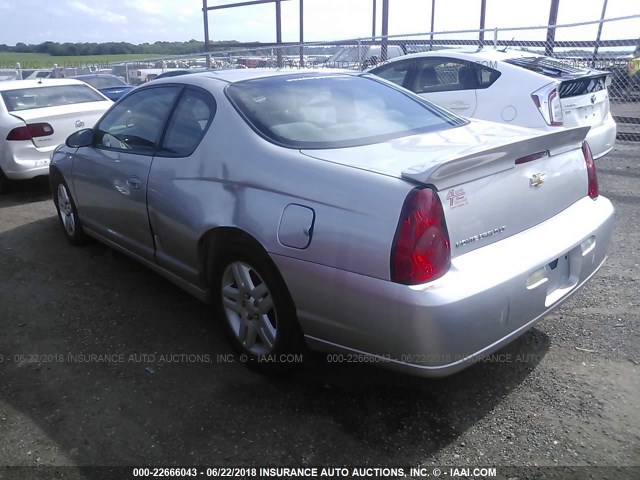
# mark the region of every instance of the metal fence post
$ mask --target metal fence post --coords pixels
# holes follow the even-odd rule
[[[599,42],[600,42],[603,24],[603,21],[605,17],[607,6],[608,0],[604,0],[603,6],[597,33],[596,40],[596,44],[594,48],[592,63],[592,67],[596,68],[595,67],[595,63],[596,63],[599,46]]]
[[[276,10],[276,43],[278,44],[277,49],[276,55],[277,61],[277,67],[282,69],[283,65],[282,45],[281,47],[282,39],[281,16],[281,0],[275,0]]]
[[[303,68],[305,66],[304,57],[304,48],[303,44],[304,40],[304,26],[303,17],[304,19],[303,10],[303,0],[299,0],[299,40],[300,44],[299,51],[299,68]]]
[[[388,51],[387,46],[389,11],[389,0],[383,0],[382,7],[382,33],[381,56],[380,61],[385,62],[388,58]]]
[[[486,0],[481,0],[480,24],[479,41],[481,46],[484,45],[484,35],[486,12]]]
[[[498,44],[498,29],[497,26],[494,30],[494,38],[493,45],[494,43],[494,48],[497,48]]]
[[[435,1],[437,0],[432,0],[431,18],[430,29],[431,27],[430,42],[430,50],[433,50],[434,33],[435,13]]]
[[[559,0],[552,0],[550,9],[550,13],[548,25],[546,41],[545,48],[545,55],[552,56],[554,51],[557,20],[559,4]]]
[[[208,9],[207,0],[203,0],[203,11],[204,33],[204,51],[209,53],[210,47],[209,32],[208,13]],[[206,67],[210,69],[211,63],[211,59],[208,53],[206,55]]]

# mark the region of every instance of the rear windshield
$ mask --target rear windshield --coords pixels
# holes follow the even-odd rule
[[[79,103],[105,101],[105,98],[86,85],[62,85],[58,86],[43,86],[10,90],[1,92],[7,110],[11,112]]]
[[[122,81],[116,77],[87,77],[78,79],[81,80],[97,89],[107,88],[118,87],[126,86],[126,84]]]
[[[590,73],[590,70],[578,67],[569,60],[560,60],[547,57],[524,57],[506,60],[506,62],[553,78],[572,78],[586,75]]]
[[[337,148],[377,143],[404,136],[446,129],[465,124],[465,120],[413,95],[403,92],[372,77],[336,74],[300,74],[265,78],[239,82],[226,87],[228,96],[251,126],[268,139],[283,146],[294,148]]]

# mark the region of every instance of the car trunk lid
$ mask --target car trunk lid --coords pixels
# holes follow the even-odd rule
[[[610,109],[608,91],[606,88],[606,75],[599,72],[595,74],[572,80],[562,81],[559,88],[560,101],[562,106],[564,122],[565,126],[569,127],[578,126],[600,126],[606,119]]]
[[[550,133],[474,120],[469,125],[438,132],[401,138],[385,143],[343,149],[321,150],[303,150],[304,155],[406,179],[416,184],[430,185],[437,191],[444,208],[453,257],[535,226],[565,209],[587,194],[587,176],[585,162],[580,148],[589,128],[565,129]]]
[[[523,68],[559,82],[559,95],[564,117],[564,125],[568,127],[583,126],[599,126],[605,121],[609,111],[609,100],[607,86],[607,72],[576,66],[576,59],[558,59],[541,56],[524,56],[507,60],[507,63]]]
[[[27,110],[23,110],[10,113],[15,117],[25,122],[25,124],[45,123],[50,124],[54,131],[51,135],[34,137],[32,140],[36,147],[43,148],[54,146],[64,143],[67,137],[72,133],[80,129],[93,127],[102,115],[113,103],[110,101],[82,103],[39,108]]]

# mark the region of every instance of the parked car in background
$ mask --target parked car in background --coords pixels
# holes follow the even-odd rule
[[[8,188],[10,180],[20,180],[48,174],[51,153],[58,144],[63,143],[68,136],[75,131],[94,124],[113,102],[96,90],[79,80],[64,79],[0,81],[0,193]]]
[[[212,318],[221,318],[233,344],[256,369],[288,368],[302,347],[344,353],[378,365],[426,376],[443,376],[461,369],[518,337],[582,287],[604,263],[612,234],[614,210],[608,199],[599,196],[595,167],[585,136],[589,127],[543,131],[462,118],[374,76],[353,72],[238,69],[178,76],[151,82],[130,93],[111,108],[93,129],[78,131],[53,153],[50,174],[53,199],[64,234],[73,245],[94,237],[142,262],[202,300],[213,302]]]
[[[569,60],[560,60],[522,51],[484,50],[470,52],[446,50],[408,55],[370,69],[372,73],[412,91],[435,103],[464,116],[553,131],[561,127],[590,126],[587,138],[595,158],[601,158],[613,148],[616,136],[616,125],[610,111],[608,88],[608,73],[577,66]]]
[[[128,85],[117,76],[112,74],[89,74],[87,75],[81,75],[73,77],[72,78],[83,81],[99,91],[111,100],[115,101],[119,99],[135,87]]]

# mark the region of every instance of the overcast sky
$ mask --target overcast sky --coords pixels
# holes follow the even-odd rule
[[[48,40],[60,42],[93,42],[124,41],[134,43],[203,39],[202,0],[53,0],[0,0],[0,43],[12,45],[18,42],[40,43]],[[366,37],[371,34],[372,12],[372,0],[304,0],[305,27],[305,41]],[[275,41],[275,5],[266,4],[209,12],[210,36],[212,40]],[[550,0],[487,0],[486,28],[546,25],[548,20]],[[390,0],[389,35],[430,31],[431,0]],[[436,0],[435,31],[446,31],[478,28],[481,0]],[[562,24],[600,19],[603,0],[561,0],[558,23]],[[283,41],[298,41],[298,20],[299,0],[282,1]],[[640,18],[603,27],[603,38],[640,38]],[[629,15],[640,14],[640,2],[636,0],[609,0],[606,17],[610,18]],[[595,38],[596,26],[564,32],[559,39],[591,39]],[[238,0],[207,0],[210,6],[232,3]],[[382,0],[378,0],[378,19],[377,34],[381,31],[380,23]],[[512,34],[518,39],[532,38],[531,32]]]

